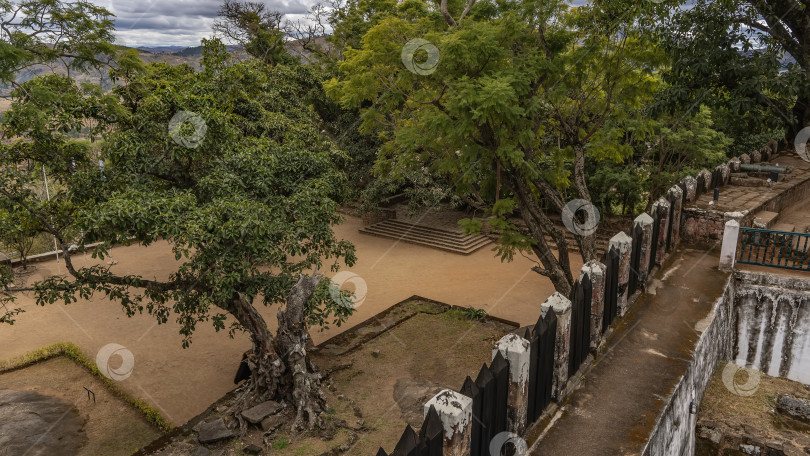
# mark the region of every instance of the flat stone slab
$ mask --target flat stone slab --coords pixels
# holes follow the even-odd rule
[[[222,418],[217,419],[201,426],[198,436],[199,443],[211,443],[222,440],[232,438],[234,435],[233,431],[226,426]]]
[[[242,417],[249,422],[253,424],[260,424],[265,418],[278,412],[283,407],[278,402],[272,401],[266,401],[242,412]]]
[[[780,213],[769,211],[763,211],[765,210],[757,212],[754,216],[754,222],[756,226],[761,226],[765,228],[770,228],[775,222]]]
[[[84,428],[84,420],[80,417],[73,404],[58,397],[27,390],[0,390],[0,456],[77,454],[87,440]]]

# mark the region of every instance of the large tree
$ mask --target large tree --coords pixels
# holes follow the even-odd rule
[[[233,409],[236,413],[261,400],[278,399],[294,405],[297,415],[292,427],[307,429],[321,425],[325,403],[320,387],[320,375],[307,357],[308,326],[342,322],[353,310],[343,299],[332,299],[322,272],[323,268],[337,269],[339,262],[354,263],[354,246],[337,239],[331,227],[341,220],[336,208],[345,193],[345,178],[334,165],[344,154],[320,134],[310,103],[319,95],[319,81],[305,66],[271,66],[256,58],[234,64],[220,41],[204,41],[203,69],[197,71],[186,65],[142,64],[134,51],[127,51],[111,74],[118,85],[110,92],[57,75],[35,78],[14,92],[15,102],[3,126],[6,137],[22,138],[0,148],[0,197],[25,208],[41,222],[44,231],[57,238],[69,277],[55,276],[35,285],[37,303],[70,302],[99,292],[120,303],[128,315],[147,312],[162,322],[175,317],[187,346],[198,323],[210,321],[216,329],[247,330],[254,345],[249,360],[253,372]],[[178,268],[166,278],[117,273],[103,265],[79,268],[73,263],[71,243],[80,249],[101,241],[92,254],[103,259],[112,246],[132,243],[148,246],[159,240],[170,243]],[[32,176],[16,164],[23,162],[44,166],[57,189],[50,203],[40,204],[32,191]],[[104,138],[101,148],[103,170],[85,144],[68,140],[68,135],[89,124]],[[283,303],[278,314],[279,330],[272,335],[256,306]]]
[[[534,271],[549,278],[557,290],[568,295],[573,283],[564,228],[553,220],[572,198],[592,201],[585,172],[586,161],[621,160],[633,152],[621,139],[627,125],[640,115],[640,108],[658,84],[650,75],[660,58],[654,47],[625,22],[610,21],[596,7],[569,8],[564,2],[550,1],[499,2],[495,1],[443,2],[437,5],[413,0],[400,3],[388,14],[379,6],[357,7],[352,11],[376,11],[368,20],[373,22],[356,47],[346,48],[340,77],[327,83],[327,91],[346,107],[363,109],[363,132],[375,133],[386,141],[377,164],[377,173],[395,176],[421,170],[441,179],[461,199],[491,215],[490,226],[501,233],[499,247],[503,259],[524,252],[537,258]],[[596,259],[594,231],[586,230],[575,233],[584,261]],[[346,14],[347,21],[363,20],[363,14]],[[364,28],[353,25],[342,28],[346,32]],[[473,231],[481,226],[473,221],[467,227]],[[519,215],[522,224],[514,223],[513,214]]]
[[[93,66],[97,67],[108,60],[114,53],[112,29],[112,16],[110,12],[87,1],[35,0],[9,1],[4,0],[0,2],[0,83],[15,86],[19,72],[36,65],[58,65],[68,71],[86,69]]]
[[[764,128],[781,125],[788,140],[792,142],[799,130],[810,125],[810,9],[806,0],[693,0],[681,2],[671,0],[662,4],[657,16],[651,18],[648,24],[652,31],[657,31],[672,59],[672,66],[665,76],[670,86],[668,101],[684,106],[696,103],[710,103],[730,111],[736,124],[748,130],[760,131]]]

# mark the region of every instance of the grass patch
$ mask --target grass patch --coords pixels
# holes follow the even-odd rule
[[[279,438],[274,441],[273,440],[272,446],[274,450],[280,451],[285,449],[289,446],[290,442],[288,438],[285,436],[280,436]]]
[[[122,390],[111,380],[102,374],[94,362],[85,355],[78,346],[69,342],[59,342],[6,361],[0,361],[0,373],[23,368],[33,364],[59,356],[65,356],[84,368],[101,381],[110,391],[143,414],[148,422],[164,432],[171,430],[174,426],[155,408],[140,399],[131,397]]]

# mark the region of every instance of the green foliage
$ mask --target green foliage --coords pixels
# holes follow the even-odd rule
[[[624,215],[635,215],[644,210],[644,205],[646,201],[645,195],[649,193],[649,178],[643,167],[637,166],[632,159],[628,162],[616,163],[611,162],[595,164],[589,173],[589,186],[594,196],[594,203],[603,217],[609,214]]]
[[[651,200],[659,197],[674,183],[686,175],[704,168],[712,170],[727,158],[727,150],[733,141],[714,129],[710,108],[702,106],[693,114],[688,113],[675,116],[663,116],[653,122],[654,134],[649,138],[650,144],[646,144],[645,168],[648,172],[650,182],[649,187]]]
[[[722,106],[718,106],[711,111],[715,129],[723,133],[733,141],[726,154],[730,157],[737,157],[743,154],[748,154],[763,147],[771,140],[781,140],[784,136],[784,129],[776,122],[757,122],[758,115],[748,112],[740,114]]]
[[[170,242],[178,267],[167,279],[115,274],[102,266],[77,269],[66,259],[72,278],[53,277],[36,285],[37,303],[72,302],[99,292],[120,303],[128,315],[147,311],[162,323],[175,315],[186,347],[197,324],[209,320],[217,330],[226,329],[226,318],[239,294],[267,305],[283,301],[299,274],[324,265],[336,271],[340,262],[354,263],[354,246],[336,238],[331,226],[341,221],[336,207],[345,196],[345,176],[334,166],[346,155],[320,133],[316,117],[308,102],[320,81],[306,66],[268,65],[256,59],[238,63],[231,62],[218,41],[204,41],[204,68],[199,72],[186,65],[139,64],[128,55],[129,61],[110,73],[119,82],[110,94],[57,75],[34,79],[22,86],[4,125],[6,136],[25,137],[0,148],[0,198],[19,204],[33,204],[32,175],[16,164],[29,161],[45,168],[58,189],[50,203],[30,208],[65,251],[71,242],[81,247],[93,242],[102,242],[92,255],[103,259],[111,246],[134,243],[147,246],[160,239]],[[321,291],[310,301],[308,318],[318,324],[344,321],[349,312]],[[68,139],[68,135],[90,120],[95,122],[94,132],[104,137],[100,152],[105,166],[99,170],[96,151]],[[182,121],[169,129],[178,112]],[[242,327],[231,321],[231,332]]]
[[[35,239],[38,233],[42,232],[42,226],[41,222],[22,206],[15,204],[2,204],[9,202],[4,200],[0,200],[0,243],[13,248],[18,255],[22,263],[23,268],[27,267],[27,258],[33,248]]]
[[[485,309],[479,309],[472,307],[464,309],[464,313],[469,320],[482,321],[486,319],[488,314]]]
[[[6,324],[13,325],[17,315],[25,311],[21,308],[16,308],[12,307],[15,301],[14,296],[3,291],[7,287],[13,283],[13,275],[10,266],[0,264],[0,324]],[[2,364],[0,362],[0,368],[2,368]]]
[[[551,276],[563,291],[572,281],[566,257],[552,262],[553,254],[541,238],[556,231],[542,212],[549,207],[558,213],[572,195],[591,200],[584,174],[585,163],[619,162],[632,155],[632,147],[622,139],[628,124],[637,119],[659,85],[651,71],[663,61],[653,42],[629,27],[618,29],[605,21],[597,7],[568,8],[563,2],[477,2],[462,20],[464,5],[461,1],[449,4],[449,15],[459,19],[456,26],[428,4],[409,2],[392,5],[357,1],[338,15],[340,36],[347,44],[337,78],[326,82],[327,93],[349,109],[362,110],[361,132],[378,137],[383,143],[374,171],[389,186],[427,184],[421,194],[451,195],[495,218],[489,221],[500,231],[499,254],[506,260],[523,251],[534,252],[543,264],[537,271]],[[416,37],[429,43],[411,55],[416,67],[439,55],[438,65],[425,71],[410,71],[403,63],[403,47]],[[512,217],[518,208],[522,217],[537,217],[536,223],[528,223],[531,233],[513,223]]]
[[[644,22],[661,40],[672,60],[672,66],[663,74],[669,86],[660,98],[666,109],[677,107],[681,109],[702,104],[728,111],[723,115],[730,121],[718,123],[719,128],[740,143],[752,135],[769,134],[773,128],[782,128],[790,141],[799,129],[810,124],[810,80],[806,77],[810,66],[810,51],[802,43],[807,41],[803,31],[810,16],[810,10],[799,1],[696,0],[687,2],[666,2],[656,14]]]
[[[110,12],[87,1],[35,0],[10,1],[2,0],[0,4],[0,15],[2,19],[0,30],[0,83],[14,85],[17,72],[34,65],[59,61],[71,69],[81,69],[91,66],[100,66],[105,56],[115,55],[112,32],[113,24]]]

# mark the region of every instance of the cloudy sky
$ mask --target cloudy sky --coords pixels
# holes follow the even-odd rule
[[[115,15],[116,42],[128,46],[198,46],[202,38],[212,36],[211,28],[222,0],[93,0],[94,3],[107,9]],[[289,19],[295,20],[304,16],[313,0],[264,0],[270,10],[276,10],[287,14]]]
[[[199,46],[201,38],[212,36],[211,27],[223,0],[91,0],[96,4],[109,10],[115,15],[116,31],[116,43],[132,47],[143,46]],[[286,18],[295,21],[304,18],[310,6],[318,0],[252,0],[265,2],[269,10],[279,11],[286,14]],[[583,4],[588,0],[569,0],[569,4],[576,6]]]

